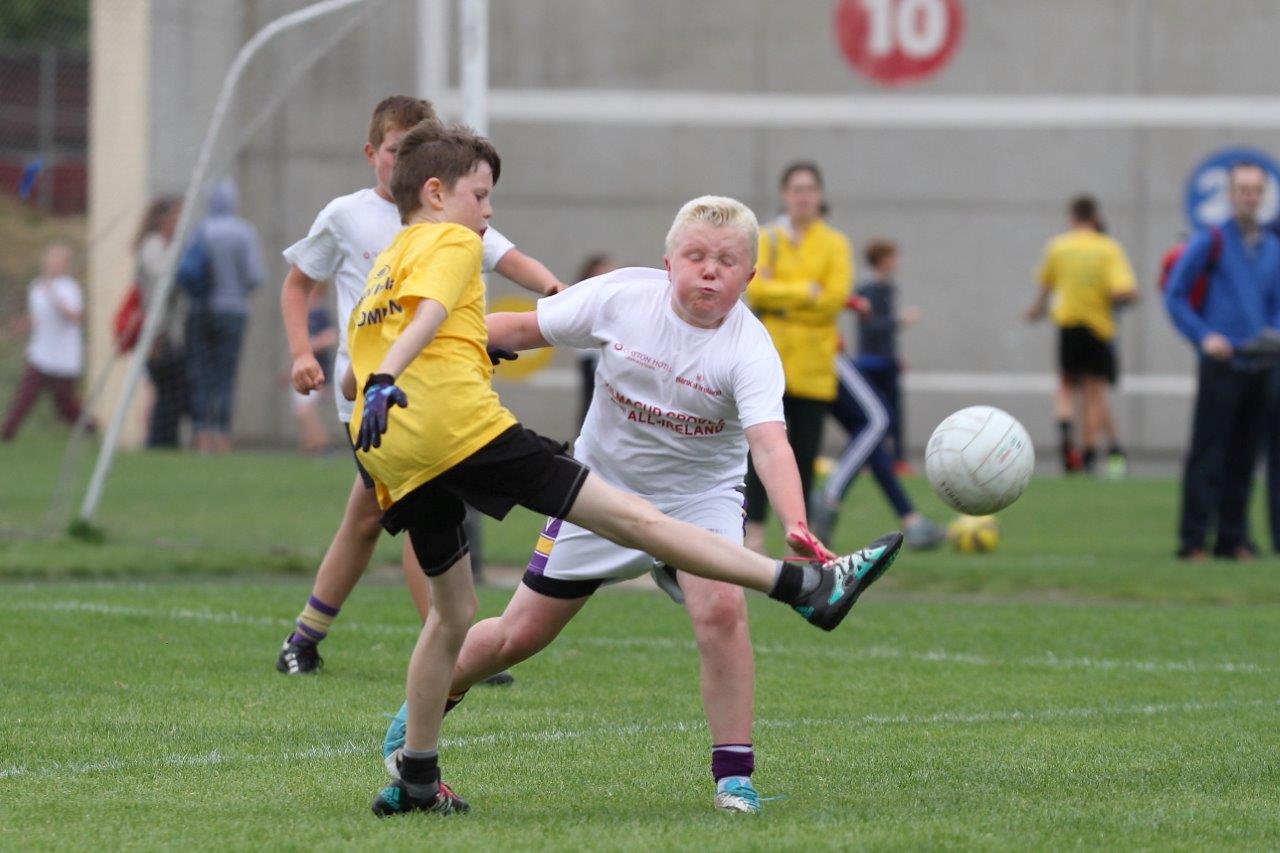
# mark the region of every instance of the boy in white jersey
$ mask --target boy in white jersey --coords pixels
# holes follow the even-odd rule
[[[291,375],[294,389],[304,395],[322,386],[325,376],[311,348],[307,327],[307,298],[318,281],[332,281],[336,295],[340,336],[332,376],[342,377],[349,363],[347,344],[348,317],[364,289],[374,260],[402,228],[400,215],[388,189],[397,147],[404,134],[422,120],[436,118],[428,101],[407,96],[390,96],[375,106],[364,153],[375,173],[376,185],[333,200],[319,213],[307,236],[284,251],[284,257],[291,265],[282,289],[281,306],[293,361]],[[345,600],[368,565],[381,529],[379,522],[381,511],[373,492],[373,482],[357,461],[358,475],[350,488],[343,520],[319,568],[311,594],[277,660],[277,670],[287,674],[317,673],[322,663],[317,649]],[[525,288],[548,296],[564,287],[542,263],[522,253],[495,228],[488,228],[483,235],[483,271],[496,271]],[[403,563],[406,582],[423,619],[428,609],[427,583],[411,548],[405,546]],[[345,426],[352,417],[353,403],[336,393],[339,418]]]
[[[801,480],[786,436],[782,400],[785,384],[781,362],[766,330],[739,299],[754,269],[757,225],[751,210],[735,200],[707,195],[687,203],[677,215],[666,241],[666,269],[626,268],[602,275],[538,303],[536,312],[488,315],[489,345],[511,350],[553,345],[599,351],[594,397],[572,455],[608,483],[644,497],[666,515],[708,530],[740,546],[743,538],[743,484],[748,449],[793,547],[823,561],[835,558],[807,529]],[[717,809],[755,814],[760,800],[751,783],[754,668],[742,588],[672,569],[639,550],[630,549],[564,520],[551,518],[539,539],[521,585],[502,616],[477,623],[468,633],[454,672],[449,709],[473,683],[528,658],[552,642],[600,585],[653,571],[661,586],[688,608],[701,658],[701,690],[711,732]],[[395,775],[398,749],[404,741],[403,708],[383,741],[388,770]]]

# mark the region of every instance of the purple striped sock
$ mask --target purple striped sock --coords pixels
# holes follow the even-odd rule
[[[308,605],[328,616],[335,617],[339,612],[340,608],[329,605],[311,594],[308,600]]]
[[[295,630],[289,638],[289,643],[317,644],[327,636],[327,629],[341,608],[332,606],[311,594],[304,610],[295,623]],[[313,622],[318,624],[308,624],[308,618]]]
[[[754,753],[751,743],[721,744],[713,745],[711,767],[713,776],[716,781],[732,776],[750,777],[754,769]]]

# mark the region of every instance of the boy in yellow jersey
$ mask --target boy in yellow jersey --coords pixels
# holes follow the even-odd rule
[[[1137,297],[1134,273],[1121,244],[1104,233],[1096,201],[1085,195],[1072,200],[1069,209],[1071,230],[1050,240],[1037,275],[1040,290],[1027,315],[1032,322],[1042,318],[1053,296],[1052,320],[1059,328],[1059,358],[1060,380],[1054,399],[1054,412],[1059,425],[1064,471],[1092,470],[1100,432],[1108,434],[1108,472],[1115,477],[1124,474],[1125,460],[1117,438],[1109,405],[1108,386],[1114,384],[1118,373],[1113,343],[1116,332],[1114,307],[1134,301]],[[1080,399],[1083,455],[1075,448],[1072,432],[1076,397]]]
[[[501,405],[491,385],[484,311],[480,237],[492,212],[489,197],[500,172],[500,159],[489,142],[466,129],[424,121],[402,139],[392,179],[392,193],[406,227],[379,257],[349,324],[351,363],[343,390],[353,395],[356,375],[366,377],[353,417],[353,436],[385,511],[382,523],[393,534],[405,529],[431,587],[431,608],[410,660],[406,688],[408,705],[405,740],[398,767],[399,779],[381,791],[372,808],[379,817],[421,810],[448,814],[469,808],[439,780],[437,741],[455,664],[476,609],[463,521],[463,501],[498,519],[517,504],[562,519],[693,574],[756,589],[790,605],[811,623],[832,630],[864,590],[891,565],[901,545],[901,534],[889,534],[860,551],[817,566],[805,561],[775,561],[749,551],[699,527],[668,518],[644,500],[607,484],[566,453],[567,448],[529,432]],[[812,539],[802,543],[820,554],[821,544]]]

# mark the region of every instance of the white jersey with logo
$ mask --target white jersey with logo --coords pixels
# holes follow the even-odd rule
[[[68,275],[50,279],[37,279],[28,287],[27,310],[31,320],[31,332],[25,355],[29,363],[44,374],[60,377],[78,377],[83,370],[83,333],[79,319],[70,319],[59,310],[59,303],[67,310],[78,313],[83,311],[83,298],[79,284]]]
[[[744,429],[765,422],[784,422],[782,399],[785,383],[781,362],[768,333],[742,302],[737,302],[717,329],[701,329],[682,320],[672,308],[673,289],[664,270],[634,267],[622,269],[585,281],[537,303],[537,319],[542,336],[553,345],[597,350],[600,354],[592,402],[573,455],[610,482],[640,495],[672,499],[734,489],[744,481],[748,449]]]
[[[333,200],[320,212],[306,237],[286,249],[283,253],[284,259],[313,280],[332,282],[336,297],[340,339],[332,375],[339,380],[345,373],[350,360],[347,351],[347,322],[355,305],[363,291],[374,260],[402,228],[399,212],[394,203],[383,198],[371,187]],[[484,254],[483,271],[490,272],[514,244],[493,228],[488,228],[483,235]],[[346,424],[352,416],[354,402],[345,400],[341,394],[335,394],[340,419]]]

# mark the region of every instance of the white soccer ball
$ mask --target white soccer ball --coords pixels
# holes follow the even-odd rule
[[[926,475],[937,495],[950,506],[966,515],[981,516],[996,512],[1012,504],[1028,486],[1034,466],[1034,451],[1029,435],[1021,423],[1004,411],[990,406],[973,406],[961,410],[944,419],[934,431],[927,445],[925,461]]]

